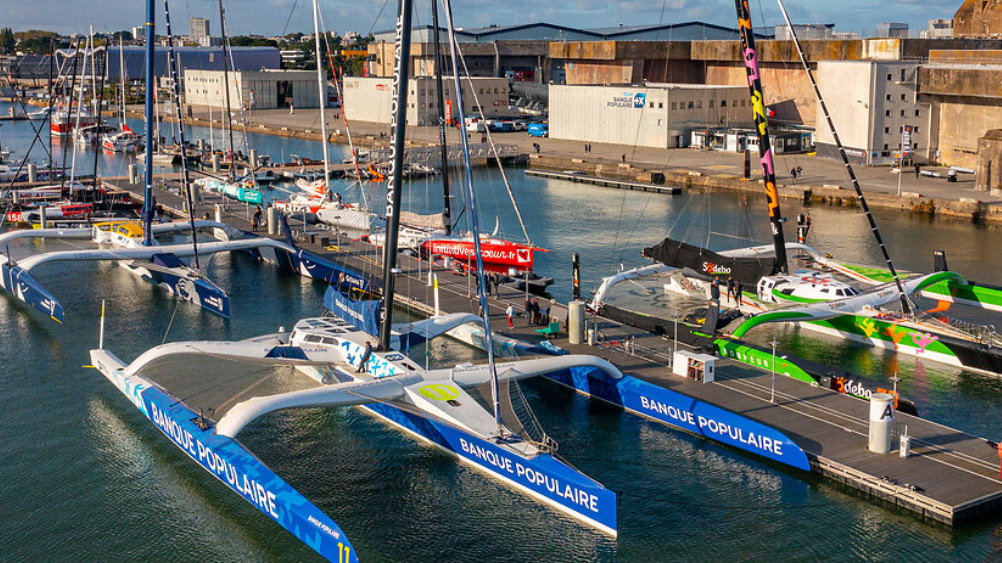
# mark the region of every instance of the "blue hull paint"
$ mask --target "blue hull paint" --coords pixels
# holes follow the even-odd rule
[[[64,311],[63,307],[54,296],[50,293],[27,271],[16,265],[2,264],[0,268],[0,285],[10,294],[14,297],[44,313],[57,322],[62,324],[64,320]]]
[[[420,436],[530,493],[540,496],[574,514],[602,527],[615,535],[617,528],[616,494],[610,490],[548,454],[541,454],[529,459],[514,455],[485,440],[446,424],[403,411],[387,404],[371,404],[362,407],[381,417]]]
[[[125,394],[134,402],[139,410],[169,439],[204,469],[329,561],[340,563],[353,563],[358,561],[354,548],[342,530],[337,524],[279,477],[235,440],[216,434],[214,428],[203,430],[197,425],[198,415],[154,386],[131,385]]]
[[[155,284],[169,287],[181,299],[198,305],[210,312],[228,319],[230,315],[230,299],[224,291],[206,280],[199,278],[190,278],[180,274],[155,270],[150,270],[151,276],[148,281]]]
[[[546,375],[550,379],[584,393],[623,407],[631,412],[654,419],[671,426],[809,472],[810,466],[807,456],[795,442],[779,431],[731,412],[687,396],[630,376],[625,376],[620,380],[612,380],[599,370],[584,366]]]

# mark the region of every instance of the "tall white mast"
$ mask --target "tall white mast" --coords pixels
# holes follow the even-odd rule
[[[88,39],[85,43],[83,64],[80,75],[81,77],[81,82],[79,86],[79,100],[77,106],[77,111],[74,128],[69,134],[68,139],[72,146],[71,160],[70,183],[72,185],[75,179],[75,163],[77,150],[76,135],[80,131],[81,113],[83,106],[85,85],[83,81],[86,76],[87,64],[87,55],[92,37],[88,37]],[[79,55],[79,48],[76,54]],[[70,92],[71,97],[74,92]]]
[[[120,34],[119,57],[119,63],[121,91],[121,110],[120,129],[125,132],[126,122],[126,101],[125,78],[124,51],[124,39]]]
[[[326,91],[324,74],[322,68],[323,60],[321,56],[321,48],[319,26],[319,9],[318,0],[313,0],[313,19],[315,34],[315,53],[317,72],[322,140],[322,155],[324,167],[324,176],[323,183],[325,196],[328,197],[330,192],[329,185],[330,172],[329,167],[328,142],[325,114]]]

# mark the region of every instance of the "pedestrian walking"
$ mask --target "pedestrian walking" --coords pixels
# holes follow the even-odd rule
[[[532,325],[538,325],[539,323],[540,311],[540,307],[538,303],[538,299],[533,299],[532,308]]]
[[[735,294],[737,305],[741,306],[742,300],[743,286],[740,280],[738,280],[735,285]]]
[[[508,307],[506,309],[506,314],[510,329],[514,327],[513,321],[515,314],[515,310],[513,305],[509,303]]]
[[[357,373],[368,373],[367,363],[371,357],[372,353],[372,346],[371,341],[367,341],[361,357],[359,365],[357,368]]]
[[[735,286],[734,281],[732,276],[728,276],[727,281],[727,299],[730,300],[734,292]]]
[[[920,164],[916,163],[914,166],[915,176],[917,178],[919,178],[921,169]]]
[[[252,232],[257,230],[261,224],[262,218],[262,210],[260,204],[258,204],[252,218],[251,224],[252,228]]]
[[[796,169],[796,175],[798,179],[801,178],[802,178],[803,172],[803,170],[801,166],[797,166]]]
[[[622,163],[625,164],[626,162],[626,156],[624,152],[621,156]]]

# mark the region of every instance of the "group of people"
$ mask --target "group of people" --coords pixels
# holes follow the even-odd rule
[[[545,309],[541,309],[537,298],[526,298],[525,307],[525,315],[530,325],[548,325],[550,312],[549,306]],[[516,311],[514,305],[509,303],[505,312],[510,328],[514,328],[514,319],[516,315]]]
[[[592,151],[592,147],[590,143],[586,143],[584,146],[584,152],[587,153],[591,153]]]
[[[801,166],[796,166],[798,167],[791,168],[790,175],[791,173],[791,177],[794,181],[802,177],[803,170]]]

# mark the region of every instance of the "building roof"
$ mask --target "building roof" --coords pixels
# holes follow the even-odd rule
[[[650,24],[630,26],[620,25],[615,27],[599,28],[587,30],[600,35],[602,39],[617,40],[677,40],[681,41],[702,40],[724,40],[731,39],[735,40],[739,38],[739,31],[734,28],[696,21],[678,23],[651,25]],[[772,38],[772,34],[755,32],[755,38],[760,39]]]
[[[145,46],[127,46],[120,48],[114,46],[107,50],[107,80],[119,80],[120,57],[124,60],[125,74],[127,79],[140,79],[144,77],[145,61]],[[259,70],[268,68],[275,69],[280,68],[281,60],[279,50],[274,47],[231,47],[229,51],[234,62],[229,70]],[[201,47],[177,46],[173,47],[180,60],[180,67],[182,75],[186,69],[215,70],[223,70],[223,47]],[[155,46],[154,55],[155,59],[154,74],[161,77],[167,74],[167,47]],[[61,61],[74,55],[74,50],[66,49],[56,51],[57,69]],[[94,51],[103,51],[105,47],[98,47]]]
[[[495,25],[477,28],[456,28],[456,37],[461,42],[488,42],[498,40],[544,40],[548,41],[603,40],[675,40],[683,41],[739,39],[738,29],[697,21],[680,23],[653,25],[620,26],[594,29],[581,29],[543,22],[512,25]],[[412,27],[412,41],[419,43],[429,42],[434,31],[432,25]],[[373,33],[376,41],[391,42],[395,41],[395,30],[390,29]],[[440,40],[447,40],[447,29],[439,27]],[[773,36],[768,33],[756,33],[756,38],[767,39]]]

